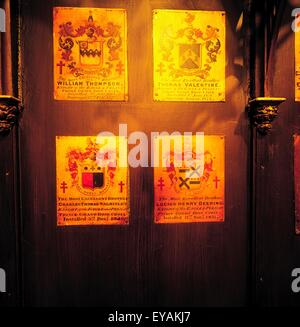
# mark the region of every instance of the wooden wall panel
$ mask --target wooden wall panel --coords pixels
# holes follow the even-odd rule
[[[0,293],[0,306],[15,306],[21,304],[21,281],[19,247],[19,201],[20,195],[18,181],[18,131],[16,126],[9,135],[4,137],[0,136],[0,235],[0,268],[4,269],[6,274],[6,293]],[[17,73],[18,65],[12,65],[17,62],[17,47],[12,46],[12,44],[17,44],[16,40],[17,34],[17,2],[12,3],[8,0],[0,0],[0,8],[4,8],[6,15],[6,32],[0,34],[0,94],[18,96],[17,87]]]
[[[243,81],[243,47],[240,42],[241,32],[236,33],[236,27],[242,8],[234,1],[151,1],[147,0],[113,1],[72,0],[44,1],[22,1],[21,13],[23,18],[24,98],[25,112],[21,126],[21,173],[23,217],[24,287],[25,305],[115,305],[243,305],[247,302],[248,242],[247,234],[248,162],[248,126],[244,111],[246,100]],[[226,138],[226,211],[225,223],[170,225],[153,225],[153,172],[151,168],[131,169],[131,218],[129,227],[71,227],[57,228],[56,223],[55,192],[55,135],[95,135],[104,130],[112,131],[117,134],[119,123],[128,123],[128,132],[139,130],[149,133],[153,131],[203,131],[208,134],[223,134]],[[104,7],[122,7],[128,10],[129,103],[53,101],[52,57],[52,6],[79,6],[96,7],[100,5]],[[226,103],[155,103],[152,99],[152,8],[227,10],[227,32]]]
[[[6,293],[0,293],[0,306],[14,306],[20,304],[21,299],[19,291],[19,267],[18,262],[17,229],[17,223],[16,219],[17,215],[16,204],[16,198],[17,194],[16,190],[15,159],[14,149],[16,148],[15,139],[15,133],[12,133],[11,135],[5,138],[0,138],[0,153],[2,153],[0,164],[0,268],[4,269],[6,274]]]
[[[269,75],[270,95],[286,97],[288,100],[280,106],[279,116],[270,135],[265,137],[258,137],[256,143],[257,154],[256,161],[256,221],[257,225],[256,246],[257,269],[256,273],[257,295],[257,304],[266,306],[293,305],[300,305],[299,294],[292,293],[291,284],[292,280],[291,273],[293,269],[300,266],[300,237],[295,235],[294,183],[293,160],[293,134],[300,132],[300,104],[294,102],[294,34],[291,28],[291,14],[292,8],[287,4],[285,8],[278,39],[276,45],[275,55],[270,62],[270,71]]]

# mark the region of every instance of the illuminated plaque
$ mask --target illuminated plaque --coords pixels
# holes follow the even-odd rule
[[[117,146],[110,146],[108,143],[105,154],[112,160],[107,160],[105,165],[99,164],[98,157],[100,146],[96,141],[96,137],[74,136],[56,136],[56,143],[57,199],[57,223],[59,226],[66,225],[125,225],[129,223],[129,186],[128,171],[127,167],[119,167],[119,155],[116,150],[119,146],[125,149],[127,145],[125,138],[119,137],[113,137]]]
[[[154,100],[163,101],[225,101],[225,12],[217,11],[164,10],[154,10],[153,15],[154,81]]]
[[[296,135],[294,138],[294,170],[295,190],[295,201],[296,221],[296,233],[300,235],[300,135]]]
[[[173,164],[176,157],[176,151],[172,150],[172,156],[164,151],[162,144],[158,138],[155,144],[156,150],[159,146],[160,155],[162,159],[160,166],[154,169],[155,210],[155,223],[181,223],[204,222],[220,222],[224,221],[224,187],[225,183],[224,168],[224,136],[204,136],[204,149],[201,154],[202,158],[199,164],[191,165],[182,164],[181,166]],[[164,136],[159,136],[162,141]]]
[[[294,33],[295,35],[295,101],[300,101],[300,31]]]
[[[54,7],[53,15],[54,37],[54,98],[57,100],[112,100],[127,101],[128,97],[127,72],[127,36],[126,13],[125,9],[74,8],[66,7]]]

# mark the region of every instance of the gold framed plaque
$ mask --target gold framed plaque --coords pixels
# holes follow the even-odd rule
[[[162,136],[155,142],[162,159],[160,167],[154,168],[154,189],[155,209],[154,207],[155,223],[159,224],[166,223],[190,223],[213,222],[224,222],[224,203],[225,173],[224,136],[205,135],[204,140],[204,151],[199,155],[203,158],[199,164],[191,165],[178,165],[174,164],[174,158],[182,156],[179,152],[179,155],[173,150],[167,154],[162,148],[162,141],[165,136]],[[168,165],[163,165],[164,161],[168,161]],[[182,138],[182,136],[177,137]]]
[[[108,155],[115,154],[117,165],[112,165],[108,161],[106,165],[99,165],[97,161],[97,156],[101,147],[96,141],[96,137],[84,136],[56,136],[56,174],[57,196],[57,225],[61,226],[70,225],[127,225],[129,222],[129,184],[128,171],[127,167],[121,167],[118,165],[119,161],[119,156],[114,146],[106,149]],[[121,137],[115,137],[115,144],[123,148],[127,146],[125,138]]]
[[[200,102],[225,101],[225,12],[217,11],[175,10],[153,10],[153,41],[154,71],[154,100],[161,101],[191,101]]]
[[[296,234],[300,235],[300,135],[295,135],[294,138],[294,175],[295,195],[295,213],[296,219],[295,226]]]
[[[53,30],[54,36],[53,40],[54,58],[54,99],[59,100],[105,100],[128,101],[127,63],[127,32],[126,13],[125,9],[78,8],[72,7],[54,7],[53,12]]]
[[[296,31],[295,33],[294,31],[295,37],[295,101],[300,101],[300,31]]]

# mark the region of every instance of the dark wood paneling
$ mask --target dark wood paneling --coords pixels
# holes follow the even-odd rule
[[[16,126],[9,136],[3,137],[0,136],[0,231],[0,268],[4,269],[6,273],[6,293],[0,293],[0,306],[15,306],[21,304],[21,284],[19,258],[19,202],[18,167],[18,131]],[[17,16],[17,3],[11,4],[11,1],[5,0],[0,0],[0,7],[5,9],[6,17],[6,32],[0,34],[0,94],[11,95],[18,96],[17,87],[17,73],[18,65],[11,64],[17,61],[17,46],[12,46],[12,44],[17,44],[15,40],[17,36],[17,26],[16,22]]]
[[[146,0],[126,1],[33,1],[22,1],[24,73],[24,93],[25,111],[21,127],[21,161],[23,220],[23,232],[25,305],[32,305],[242,305],[246,303],[247,292],[247,206],[248,128],[244,113],[246,99],[244,93],[242,62],[243,48],[235,28],[241,11],[241,7],[232,1],[207,0],[203,1],[150,1]],[[203,131],[208,134],[222,134],[226,136],[226,223],[211,223],[172,225],[153,225],[153,169],[131,169],[131,217],[129,227],[70,227],[60,228],[56,227],[55,186],[55,135],[95,135],[104,129],[117,133],[119,123],[128,123],[129,132],[139,130],[149,133],[153,131]],[[52,9],[54,5],[64,6],[109,7],[122,7],[128,9],[129,99],[129,103],[53,101],[52,54]],[[155,103],[152,99],[152,21],[151,10],[159,8],[227,10],[227,103]]]
[[[20,304],[18,262],[18,258],[17,254],[18,250],[17,243],[17,223],[16,219],[17,215],[16,204],[16,194],[15,158],[14,151],[16,147],[15,141],[15,135],[13,132],[11,135],[5,138],[0,138],[0,151],[1,155],[0,166],[0,268],[4,269],[6,273],[6,293],[0,293],[0,306],[14,306]]]
[[[300,133],[300,105],[294,101],[294,34],[291,28],[291,14],[292,8],[287,5],[284,14],[276,47],[275,56],[270,63],[272,68],[269,79],[270,89],[270,95],[288,97],[287,101],[281,105],[279,117],[275,123],[272,133],[266,137],[258,137],[256,143],[257,154],[256,161],[256,215],[257,227],[256,244],[257,270],[256,274],[257,292],[257,304],[269,306],[288,305],[300,305],[300,295],[292,293],[291,286],[292,279],[291,274],[293,269],[300,266],[300,238],[295,233],[293,154],[293,133]]]

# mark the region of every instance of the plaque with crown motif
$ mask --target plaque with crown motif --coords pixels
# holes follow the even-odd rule
[[[154,100],[161,101],[193,101],[197,102],[220,101],[225,101],[225,12],[219,11],[175,10],[153,10],[153,42],[154,68]]]
[[[127,68],[127,36],[126,13],[125,9],[89,8],[61,7],[54,7],[53,12],[54,44],[54,98],[57,100],[106,100],[127,101],[128,97]]]
[[[155,223],[161,224],[180,223],[223,222],[225,213],[224,206],[225,173],[224,144],[224,136],[214,135],[204,135],[204,143],[201,151],[196,151],[195,142],[195,136],[193,136],[190,149],[189,160],[183,160],[182,148],[185,148],[186,144],[182,135],[171,136],[172,139],[178,146],[172,148],[163,146],[165,139],[171,137],[163,135],[155,139],[155,152],[160,154],[159,160],[160,164],[154,168],[154,213]]]
[[[128,168],[119,165],[119,153],[116,149],[123,148],[124,150],[127,145],[125,138],[121,137],[115,137],[118,146],[106,149],[107,153],[116,157],[116,165],[111,165],[112,161],[98,161],[96,156],[100,153],[101,145],[97,143],[96,137],[78,136],[56,136],[56,155],[57,187],[57,223],[59,226],[76,225],[127,225],[129,222],[129,189]]]

